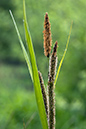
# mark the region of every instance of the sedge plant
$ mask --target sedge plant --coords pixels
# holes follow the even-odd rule
[[[42,75],[42,73],[38,70],[36,60],[35,54],[34,50],[30,33],[27,21],[26,14],[25,4],[25,0],[23,0],[23,8],[24,24],[25,34],[26,42],[28,47],[29,55],[28,54],[26,50],[23,42],[20,35],[19,31],[12,13],[10,9],[10,14],[12,19],[18,36],[23,53],[26,61],[31,78],[34,85],[34,87],[36,99],[37,104],[40,118],[42,125],[43,129],[55,129],[55,122],[56,124],[55,115],[55,85],[56,85],[60,70],[65,56],[66,52],[68,48],[69,41],[72,27],[72,23],[71,25],[69,34],[67,42],[66,47],[61,60],[59,64],[58,69],[57,68],[58,57],[57,56],[57,49],[58,45],[57,40],[54,45],[53,50],[51,50],[52,43],[51,30],[51,26],[49,20],[48,13],[45,14],[44,25],[44,32],[43,30],[44,36],[43,34],[44,42],[44,54],[49,61],[49,68],[48,79],[47,88],[45,87],[44,82]]]

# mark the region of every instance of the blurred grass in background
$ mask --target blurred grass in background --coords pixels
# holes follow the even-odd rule
[[[43,52],[43,25],[45,12],[48,12],[50,20],[53,43],[57,40],[58,42],[58,64],[62,57],[65,47],[67,39],[69,32],[71,22],[73,19],[73,27],[68,50],[61,70],[56,87],[55,91],[56,95],[56,129],[86,129],[86,0],[80,0],[77,1],[73,0],[53,0],[55,1],[49,0],[26,0],[28,22],[32,38],[39,70],[43,73],[44,80],[47,86],[47,79],[48,67],[47,60]],[[35,128],[39,129],[42,128],[41,125],[37,109],[33,87],[29,74],[20,45],[18,39],[12,20],[9,14],[9,9],[11,9],[13,13],[20,31],[23,41],[25,42],[24,36],[23,19],[23,6],[21,0],[9,0],[9,3],[5,0],[0,1],[0,129],[23,129],[23,119],[26,123],[30,120],[29,124],[26,129],[31,129]],[[35,112],[35,115],[31,121],[31,117]]]

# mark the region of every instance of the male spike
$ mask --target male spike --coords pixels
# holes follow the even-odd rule
[[[50,55],[52,42],[51,37],[51,32],[49,20],[48,14],[47,11],[45,15],[44,26],[44,32],[43,30],[44,36],[44,53],[46,57],[47,55],[48,59]]]

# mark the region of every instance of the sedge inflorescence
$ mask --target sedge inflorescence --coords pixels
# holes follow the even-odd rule
[[[51,32],[50,24],[49,20],[48,13],[45,14],[44,25],[44,32],[43,30],[44,36],[43,34],[44,42],[44,54],[48,59],[49,57],[49,68],[48,79],[47,92],[46,90],[43,79],[42,74],[39,72],[38,71],[40,83],[43,97],[45,108],[46,113],[47,117],[48,125],[49,129],[55,129],[55,99],[54,86],[55,88],[54,84],[56,71],[57,63],[57,43],[58,45],[57,40],[55,43],[51,54],[51,50],[52,43]]]

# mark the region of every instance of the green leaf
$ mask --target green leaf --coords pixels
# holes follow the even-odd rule
[[[33,78],[31,65],[30,60],[25,48],[20,35],[19,31],[14,18],[12,13],[10,9],[9,11],[14,24],[18,37],[20,42],[21,48],[22,48],[25,59],[28,66],[29,71],[31,76],[32,82],[33,80]]]
[[[70,29],[68,39],[66,45],[66,47],[61,60],[58,68],[55,80],[54,85],[55,86],[60,72],[63,61],[67,51],[70,38],[72,28],[73,20],[70,27]]]
[[[37,68],[35,55],[32,42],[28,26],[26,16],[25,4],[25,0],[23,0],[23,6],[24,20],[25,34],[28,47],[30,56],[31,65],[32,65],[33,79],[35,92],[36,98],[37,103],[40,117],[43,129],[48,129],[48,126],[46,114],[45,110],[44,103],[41,90],[39,79],[38,72]]]
[[[33,81],[32,70],[30,60],[25,48],[20,35],[19,31],[14,18],[12,13],[11,10],[9,11],[13,21],[17,34],[20,42],[21,48],[22,48],[25,59],[28,66],[29,71],[31,76],[32,81]]]

